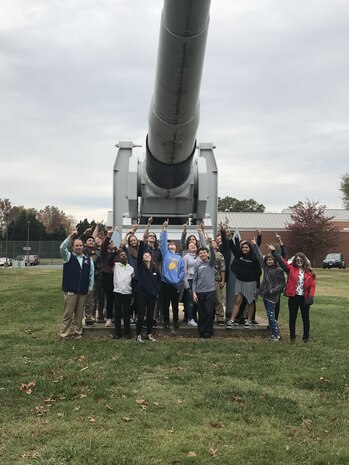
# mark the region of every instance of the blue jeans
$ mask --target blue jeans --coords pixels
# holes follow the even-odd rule
[[[280,334],[278,324],[275,318],[275,314],[276,302],[273,302],[263,299],[264,304],[268,319],[269,327],[271,332],[274,337],[280,337]]]

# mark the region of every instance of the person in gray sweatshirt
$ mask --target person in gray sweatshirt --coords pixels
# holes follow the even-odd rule
[[[206,247],[199,247],[199,262],[196,264],[192,283],[193,301],[198,303],[198,307],[199,319],[198,323],[199,337],[202,339],[209,339],[213,334],[213,327],[215,303],[215,252],[211,244],[210,249]]]

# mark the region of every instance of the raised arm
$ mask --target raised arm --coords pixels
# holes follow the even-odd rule
[[[160,236],[160,250],[163,258],[165,257],[168,252],[167,237],[167,232],[168,220],[165,220],[162,226],[162,230]]]
[[[257,229],[256,232],[256,243],[258,247],[260,247],[262,243],[262,234],[260,229]]]
[[[68,249],[73,239],[74,238],[78,236],[78,231],[76,227],[75,227],[71,234],[61,243],[60,248],[60,253],[64,263],[68,262],[71,256],[71,253]]]
[[[183,231],[182,231],[180,243],[183,252],[186,248],[186,244],[187,228],[187,223],[186,223],[184,224],[183,225]]]
[[[197,230],[199,238],[199,247],[207,247],[208,245],[208,244],[205,237],[204,229],[204,225],[202,222],[197,228]]]
[[[139,248],[137,258],[137,262],[139,266],[142,262],[143,263],[144,246],[144,241],[142,240],[140,241],[139,242]]]
[[[286,256],[285,246],[282,240],[280,235],[277,233],[275,233],[276,238],[280,245],[280,254],[284,259]]]
[[[151,217],[149,217],[147,221],[147,223],[146,227],[144,231],[143,237],[143,241],[147,241],[148,239],[149,231],[150,227],[153,222],[153,218]]]
[[[263,254],[262,256],[262,254],[258,245],[257,246],[257,241],[254,239],[251,240],[251,241],[254,253],[255,253],[256,257],[257,258],[259,263],[262,268],[264,264]]]
[[[271,244],[267,244],[267,246],[269,250],[272,254],[275,259],[282,269],[287,273],[289,273],[290,269],[290,266],[284,258],[276,251],[275,247]]]
[[[220,226],[220,232],[222,244],[221,252],[225,252],[229,250],[230,250],[229,242],[230,238],[228,237],[228,233],[229,234],[231,234],[229,228],[226,229],[225,225],[222,224],[224,223],[220,223],[219,228]]]

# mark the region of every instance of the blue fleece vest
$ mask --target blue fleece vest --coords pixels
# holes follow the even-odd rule
[[[63,265],[63,277],[62,288],[64,292],[71,292],[79,294],[87,294],[89,286],[89,281],[91,265],[91,260],[89,256],[83,255],[82,268],[80,265],[78,260],[74,254],[71,254],[69,261]]]

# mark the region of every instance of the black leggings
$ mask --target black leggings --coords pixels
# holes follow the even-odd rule
[[[296,323],[298,311],[300,307],[303,324],[303,340],[308,340],[309,336],[310,326],[309,314],[310,306],[305,304],[304,296],[297,295],[293,297],[289,297],[288,303],[289,311],[289,328],[291,341],[296,338]]]
[[[107,319],[112,319],[113,315],[114,303],[114,294],[113,290],[114,288],[113,277],[113,273],[102,272],[102,284],[106,297],[106,303]]]
[[[153,314],[156,302],[157,296],[145,296],[139,293],[136,293],[137,306],[138,316],[137,314],[136,331],[137,335],[141,335],[143,322],[146,314],[147,320],[147,334],[151,334],[153,327]]]

